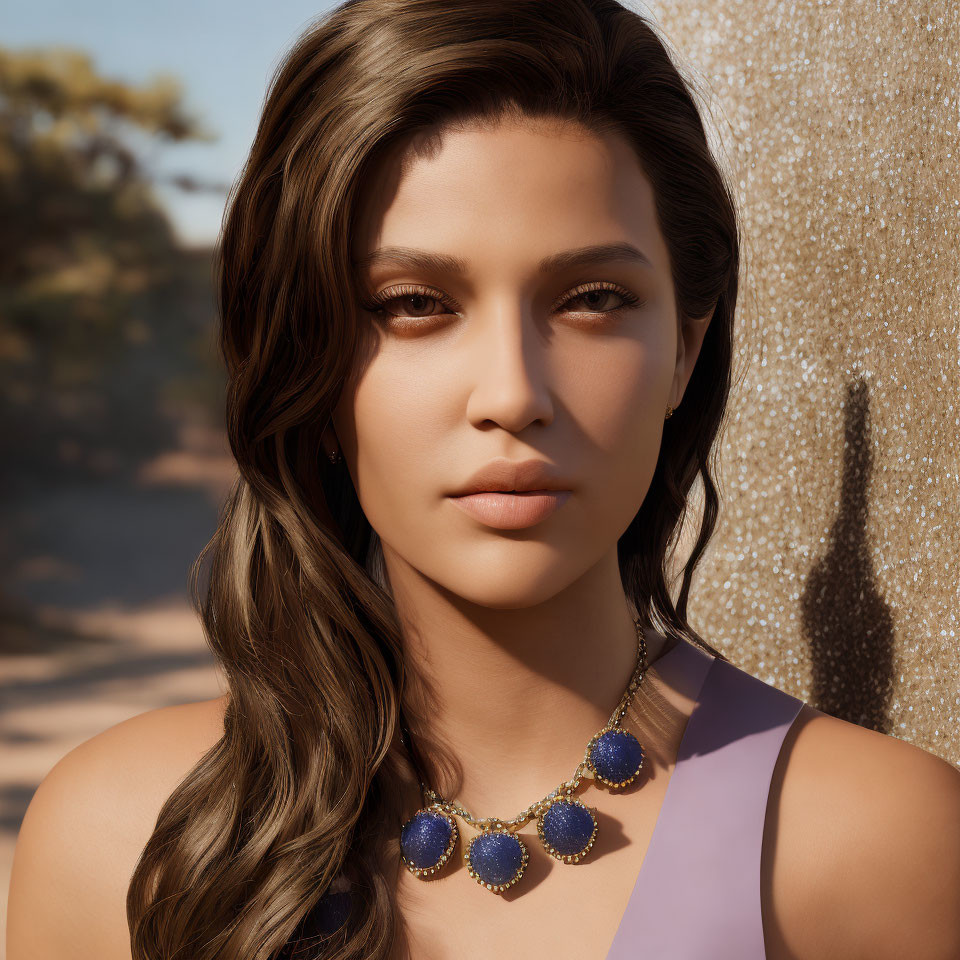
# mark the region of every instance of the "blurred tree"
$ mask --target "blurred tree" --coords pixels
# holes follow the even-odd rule
[[[59,48],[0,52],[0,410],[11,428],[0,431],[0,454],[28,461],[30,444],[74,452],[96,443],[98,430],[125,454],[154,441],[143,421],[163,401],[163,391],[184,393],[182,373],[207,359],[210,305],[209,253],[180,251],[167,218],[153,195],[150,178],[138,156],[144,144],[216,139],[184,110],[179,82],[163,74],[140,88],[102,77],[82,51]],[[171,180],[190,189],[204,188],[188,176]],[[196,382],[210,382],[208,368]]]

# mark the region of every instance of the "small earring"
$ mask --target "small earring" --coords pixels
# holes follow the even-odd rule
[[[673,414],[674,408],[668,404],[664,420],[665,419],[669,418]]]
[[[328,459],[331,464],[335,464],[339,462],[341,458],[341,454],[339,449],[335,449],[327,454]]]

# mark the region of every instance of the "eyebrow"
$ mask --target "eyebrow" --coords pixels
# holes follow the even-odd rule
[[[538,265],[538,273],[543,274],[578,266],[594,265],[616,261],[639,262],[651,268],[652,264],[646,255],[632,244],[625,242],[592,245],[560,252],[543,258]],[[447,273],[463,276],[468,272],[468,263],[461,258],[398,246],[388,246],[376,250],[364,257],[354,261],[354,267],[363,270],[384,263],[391,263],[411,269]]]

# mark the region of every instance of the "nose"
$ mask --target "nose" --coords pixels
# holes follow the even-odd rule
[[[490,422],[516,434],[532,422],[540,421],[544,426],[553,420],[554,410],[549,384],[548,345],[531,316],[526,316],[523,307],[512,304],[498,308],[491,308],[486,321],[476,325],[478,335],[469,348],[468,374],[471,388],[467,406],[467,417],[474,426],[480,427]]]

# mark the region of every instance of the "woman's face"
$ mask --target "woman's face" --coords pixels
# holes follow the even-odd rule
[[[365,318],[376,330],[373,346],[348,383],[334,413],[333,424],[364,513],[380,537],[390,581],[423,577],[475,604],[506,610],[541,603],[616,554],[617,541],[641,506],[657,462],[667,404],[678,406],[709,320],[678,327],[667,250],[656,221],[652,189],[627,141],[616,135],[599,136],[575,127],[525,119],[446,130],[434,150],[398,152],[368,184],[352,242],[361,293],[380,302]],[[481,484],[491,491],[544,484],[561,489],[527,494],[489,493],[459,501],[452,497],[489,463],[541,460],[549,480],[536,473],[502,476]]]

